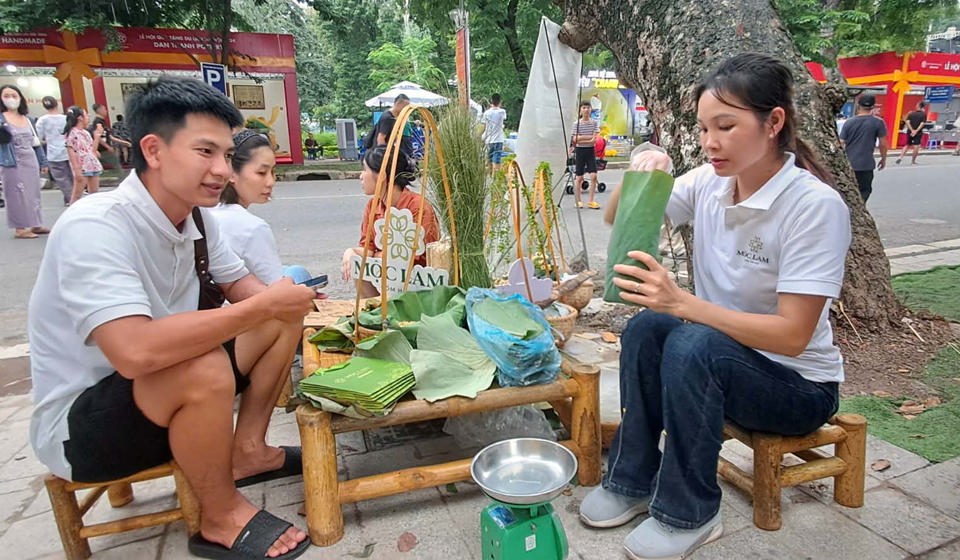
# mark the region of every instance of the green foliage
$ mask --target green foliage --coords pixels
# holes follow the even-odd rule
[[[251,32],[290,34],[294,36],[298,94],[301,113],[311,113],[327,99],[332,96],[333,82],[333,64],[329,53],[331,49],[329,37],[322,31],[320,22],[315,11],[305,9],[295,0],[234,0],[235,11],[242,19],[250,24]]]
[[[427,34],[417,31],[416,34],[406,34],[399,45],[389,41],[367,54],[367,59],[371,67],[369,73],[370,80],[378,91],[386,90],[399,81],[406,80],[416,83],[429,90],[436,90],[445,85],[444,74],[435,64],[437,43]]]
[[[938,267],[929,271],[896,275],[891,281],[894,291],[904,304],[912,309],[929,311],[954,321],[960,321],[960,290],[956,287],[960,286],[960,266],[952,267]]]
[[[899,52],[924,49],[926,35],[932,21],[953,17],[958,13],[956,0],[774,0],[774,5],[805,59],[821,62],[829,66],[836,66],[837,57],[864,55],[893,50]]]
[[[897,413],[899,406],[916,395],[883,398],[863,396],[843,400],[840,411],[860,413],[868,419],[870,433],[935,462],[944,461],[960,455],[960,438],[955,437],[960,430],[960,348],[955,344],[950,344],[939,352],[926,366],[921,381],[939,393],[942,404],[923,412],[910,420]],[[900,299],[911,309],[932,311],[952,320],[960,320],[960,293],[956,288],[960,283],[960,267],[939,267],[929,271],[899,275],[891,279],[894,289]]]
[[[541,18],[545,16],[559,23],[563,18],[559,3],[552,0],[465,0],[464,5],[469,14],[472,77],[471,90],[472,98],[485,104],[494,93],[501,93],[507,113],[507,125],[514,128],[518,125],[529,72],[529,65],[538,36]],[[459,0],[410,0],[411,14],[422,28],[431,30],[438,42],[438,67],[452,79],[455,75],[454,45],[455,31],[449,12],[459,4]]]

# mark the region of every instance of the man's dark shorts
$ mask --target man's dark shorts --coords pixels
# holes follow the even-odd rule
[[[595,149],[592,147],[576,147],[575,152],[575,176],[578,177],[582,176],[586,173],[597,173]]]
[[[168,429],[155,424],[144,415],[136,405],[133,395],[133,381],[115,372],[80,394],[68,412],[69,440],[64,442],[65,457],[72,467],[72,480],[82,482],[100,482],[118,479],[172,460],[168,437]],[[230,358],[238,395],[249,386],[250,380],[239,371],[235,355],[235,340],[222,344]]]
[[[922,138],[923,134],[923,130],[917,134],[908,136],[907,144],[911,146],[917,146],[921,145]]]

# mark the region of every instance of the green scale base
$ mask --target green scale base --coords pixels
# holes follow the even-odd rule
[[[567,556],[569,547],[565,533],[557,515],[549,502],[527,505],[518,505],[493,502],[482,511],[480,516],[482,541],[482,560],[564,560]]]

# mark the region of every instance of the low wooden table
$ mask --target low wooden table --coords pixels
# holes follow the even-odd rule
[[[454,397],[432,403],[420,400],[402,401],[386,416],[360,420],[325,412],[307,404],[299,406],[296,413],[303,453],[303,473],[307,524],[312,544],[319,546],[330,546],[339,541],[345,532],[341,505],[470,479],[470,458],[440,464],[397,470],[350,480],[338,480],[335,434],[429,420],[546,401],[556,407],[572,438],[561,443],[576,454],[579,463],[578,476],[580,485],[593,486],[600,482],[601,447],[599,415],[599,368],[591,365],[574,364],[564,360],[563,373],[554,383],[533,386],[490,389],[479,393],[476,398]],[[305,328],[303,343],[303,361],[305,376],[316,370],[320,352],[308,340],[316,331],[312,328]]]

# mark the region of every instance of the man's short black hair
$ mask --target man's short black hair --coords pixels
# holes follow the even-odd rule
[[[593,108],[590,102],[588,101],[584,101],[580,103],[580,106],[581,108],[585,106]]]
[[[496,93],[491,96],[491,103],[498,106],[500,105],[502,100],[500,94]]]
[[[98,103],[94,103],[91,108],[92,110],[92,112],[96,113],[100,108],[104,107],[103,105]]]
[[[127,128],[132,144],[131,154],[135,170],[142,173],[147,167],[146,161],[141,151],[140,142],[143,137],[149,134],[156,134],[166,142],[170,141],[177,131],[184,128],[187,114],[205,114],[223,121],[231,130],[243,124],[243,116],[228,98],[211,86],[192,78],[170,77],[165,76],[146,83],[141,91],[127,103],[125,112]]]
[[[397,95],[394,101],[394,105],[402,101],[410,101],[409,97],[405,94],[401,93],[401,94]]]

